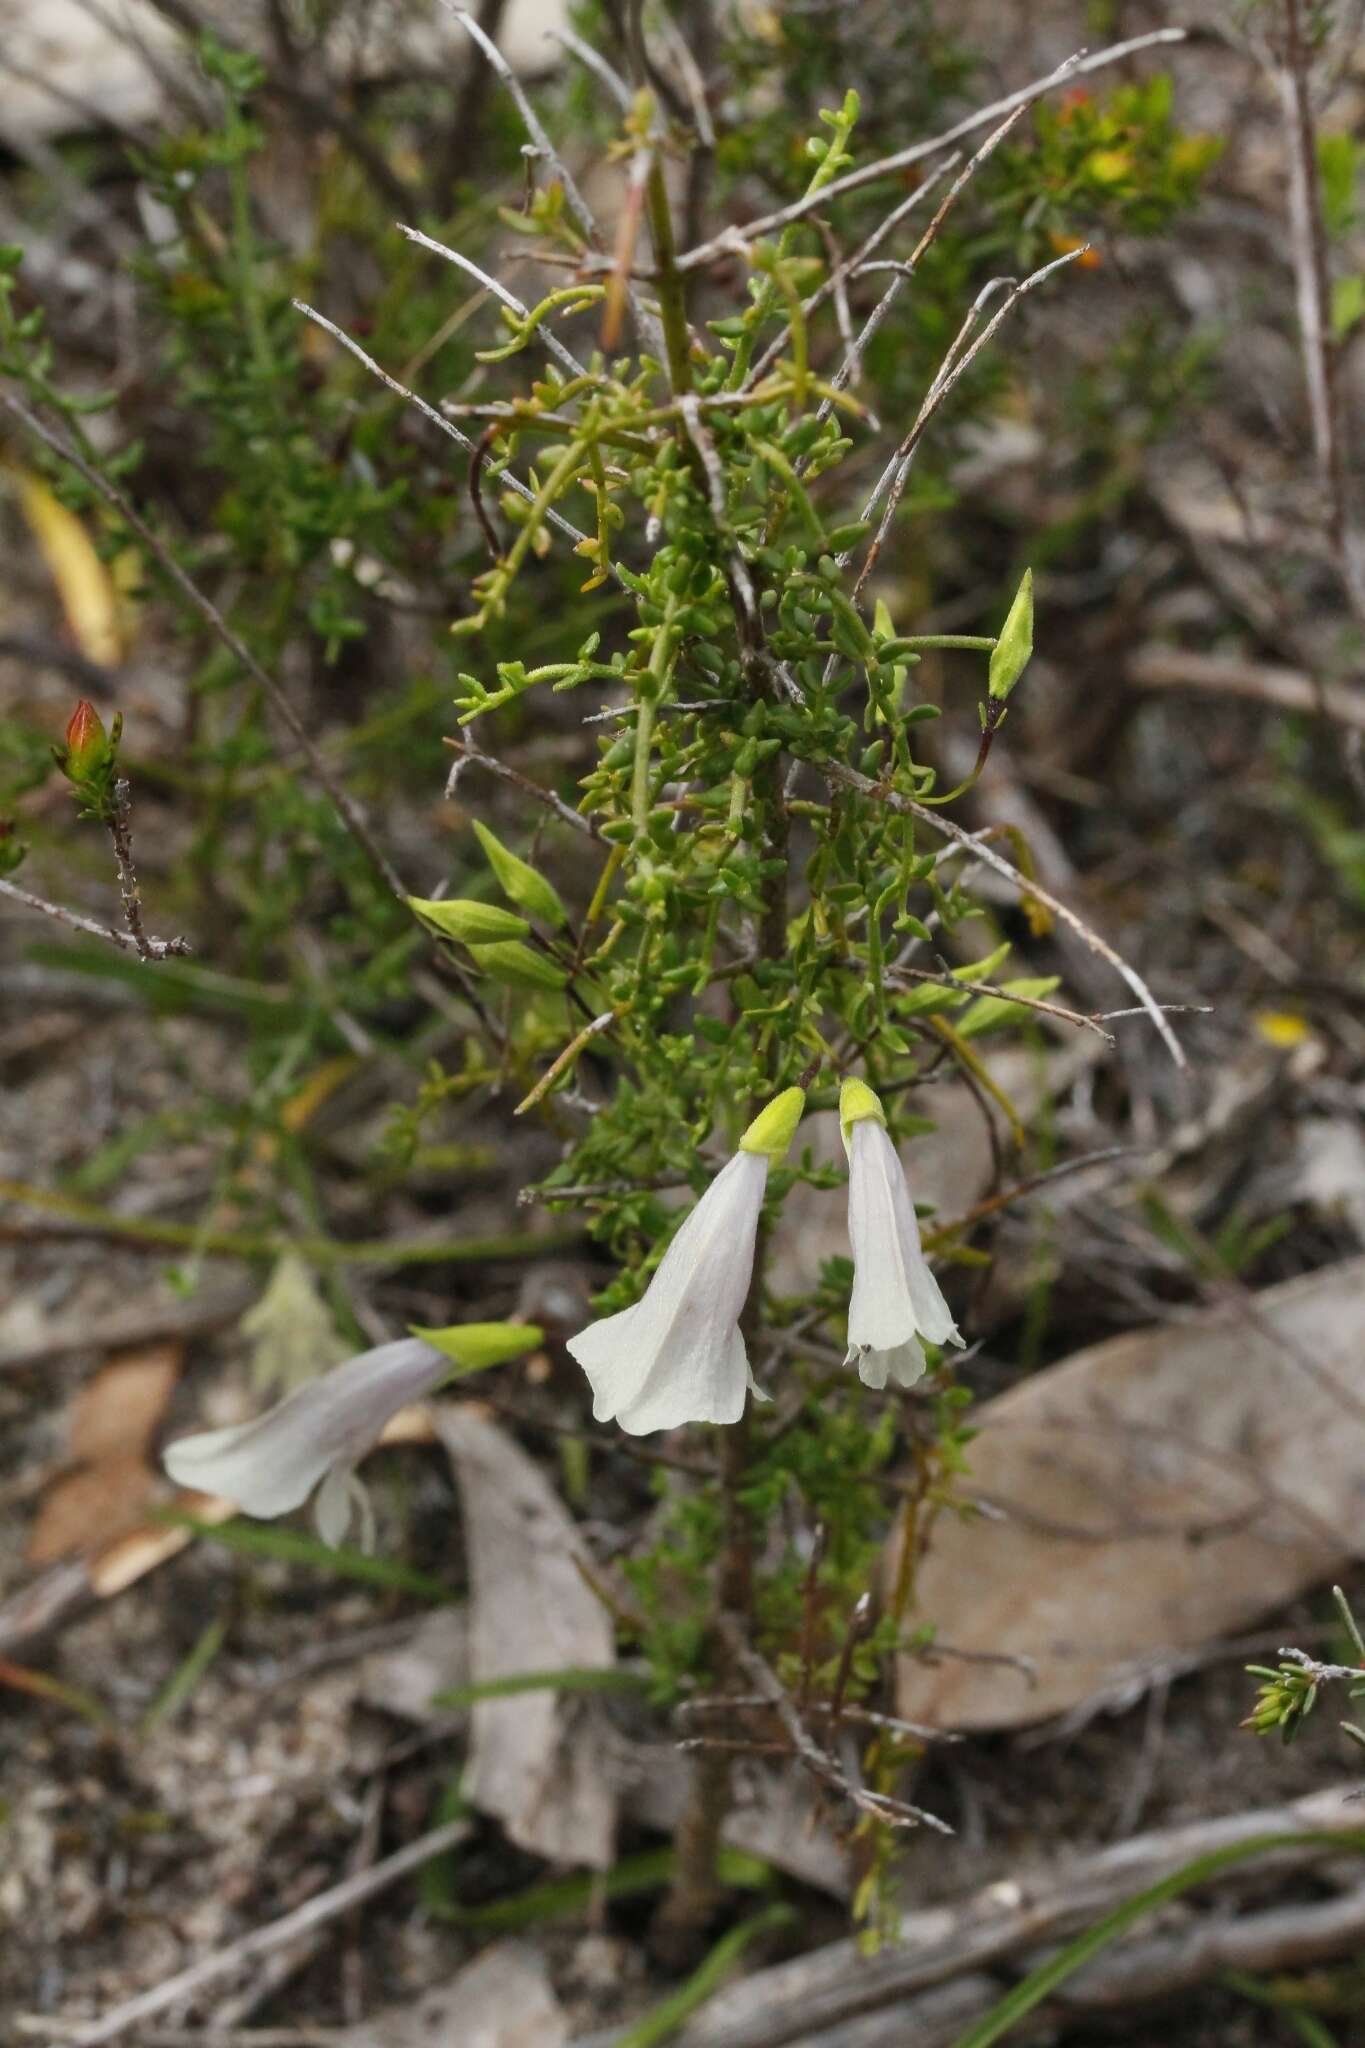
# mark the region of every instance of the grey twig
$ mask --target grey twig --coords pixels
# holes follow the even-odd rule
[[[306,757],[313,775],[327,795],[350,834],[395,897],[405,900],[408,893],[395,868],[376,840],[358,804],[331,771],[308,730],[280,684],[271,676],[136,510],[122,490],[84,458],[65,438],[48,427],[17,397],[3,393],[0,402],[33,435],[70,466],[116,511],[220,642],[259,687]]]
[[[1019,282],[995,278],[979,293],[929,390],[911,428],[873,490],[861,517],[869,518],[884,495],[886,501],[880,522],[854,587],[854,599],[861,593],[876,563],[907,482],[917,449],[934,415],[1019,301],[1056,271],[1086,253],[1083,246],[1060,255]],[[1007,292],[1003,303],[974,340],[967,343],[988,297],[1001,288]]]
[[[143,2021],[184,2002],[206,1986],[234,1973],[244,1963],[277,1952],[320,1926],[333,1921],[468,1837],[472,1824],[466,1819],[456,1819],[434,1828],[389,1857],[354,1874],[309,1899],[289,1913],[210,1953],[171,1977],[115,2007],[94,2023],[66,2036],[72,2048],[101,2048]]]
[[[678,257],[678,268],[685,271],[744,249],[749,242],[824,208],[846,193],[899,174],[911,166],[942,151],[1069,78],[1099,70],[1146,49],[1187,39],[1183,28],[1164,28],[1143,34],[1094,53],[1079,52],[1044,77],[967,116],[944,133],[852,171],[783,208],[748,223],[742,229],[732,226]]]
[[[399,222],[398,231],[412,242],[462,269],[511,310],[524,318],[530,309],[496,278],[464,255],[422,232]],[[575,376],[587,374],[584,367],[545,322],[538,330],[539,337],[552,355]]]
[[[0,895],[78,932],[93,936],[126,950],[136,951],[145,959],[162,959],[171,955],[188,955],[192,949],[182,936],[164,941],[149,938],[132,930],[120,931],[41,897],[6,879],[0,879]]]

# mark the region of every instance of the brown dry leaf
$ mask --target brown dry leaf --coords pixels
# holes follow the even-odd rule
[[[184,1344],[167,1340],[113,1358],[80,1390],[71,1403],[68,1431],[70,1456],[74,1463],[92,1463],[121,1454],[145,1455],[163,1418],[184,1362]]]
[[[411,2004],[389,2008],[332,2036],[339,2048],[486,2048],[561,2048],[568,2036],[568,2020],[551,1986],[544,1958],[528,1941],[511,1939],[495,1944],[458,1972],[451,1982]]]
[[[963,1492],[988,1506],[982,1518],[940,1517],[919,1576],[917,1618],[933,1618],[947,1643],[970,1653],[1033,1659],[1036,1679],[1000,1663],[901,1660],[897,1711],[944,1727],[991,1728],[1032,1722],[1087,1701],[1129,1697],[1160,1664],[1248,1624],[1339,1568],[1365,1539],[1365,1261],[1358,1258],[1185,1321],[1145,1328],[1084,1350],[980,1408]]]
[[[575,1667],[609,1668],[615,1660],[613,1623],[576,1566],[581,1544],[572,1519],[536,1465],[500,1428],[467,1405],[444,1403],[433,1408],[439,1434],[454,1464],[461,1494],[470,1574],[470,1669],[473,1682]],[[553,1861],[609,1868],[613,1862],[616,1800],[594,1700],[539,1690],[476,1702],[472,1710],[469,1760],[463,1791],[473,1805],[498,1817],[516,1844]]]
[[[158,1481],[149,1463],[150,1449],[183,1364],[184,1346],[175,1340],[146,1346],[108,1362],[72,1400],[67,1428],[73,1468],[60,1473],[45,1491],[28,1538],[27,1555],[30,1564],[43,1565],[93,1549],[124,1534],[141,1520]]]
[[[29,1535],[26,1561],[40,1567],[82,1552],[120,1535],[136,1524],[144,1514],[154,1478],[140,1453],[121,1452],[60,1475],[45,1491]]]

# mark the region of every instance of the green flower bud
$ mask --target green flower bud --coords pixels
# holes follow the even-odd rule
[[[563,968],[518,940],[474,945],[469,948],[479,967],[492,978],[508,985],[558,991],[566,985],[569,976]]]
[[[408,906],[432,931],[466,945],[520,940],[530,932],[527,920],[497,906],[465,899],[429,900],[408,897]]]
[[[506,849],[487,826],[475,820],[474,831],[500,886],[509,899],[532,916],[555,928],[562,926],[568,918],[564,906],[552,884],[533,867]]]
[[[1030,569],[1025,572],[990,659],[988,688],[990,698],[1001,702],[1007,697],[1025,670],[1033,650],[1033,612],[1032,573]]]

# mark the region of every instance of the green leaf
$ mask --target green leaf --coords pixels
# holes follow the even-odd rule
[[[482,1700],[538,1691],[592,1692],[621,1691],[640,1692],[648,1690],[651,1682],[646,1673],[617,1667],[565,1667],[561,1669],[519,1673],[447,1689],[433,1696],[431,1707],[447,1710],[461,1709]]]
[[[154,1519],[190,1530],[205,1541],[249,1555],[270,1557],[284,1562],[302,1564],[322,1573],[405,1592],[440,1604],[451,1599],[450,1589],[433,1577],[390,1559],[342,1546],[330,1546],[302,1530],[264,1525],[242,1519],[215,1525],[188,1514],[166,1510]]]
[[[497,906],[465,899],[428,900],[408,897],[408,906],[430,930],[469,946],[519,940],[529,934],[530,926],[527,920]]]
[[[506,848],[486,825],[475,820],[474,831],[500,886],[509,899],[533,917],[554,928],[560,928],[568,919],[565,907],[551,883],[533,867]]]

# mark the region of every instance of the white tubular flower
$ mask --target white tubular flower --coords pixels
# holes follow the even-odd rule
[[[251,1516],[270,1520],[293,1510],[316,1489],[315,1520],[322,1539],[333,1546],[345,1540],[354,1511],[358,1510],[366,1543],[372,1538],[371,1507],[354,1469],[401,1408],[426,1396],[446,1379],[518,1356],[541,1341],[541,1332],[530,1325],[461,1325],[394,1341],[354,1357],[309,1382],[254,1421],[184,1437],[165,1448],[162,1461],[171,1478],[181,1486],[223,1497]]]
[[[844,1082],[840,1099],[841,1128],[849,1161],[849,1229],[854,1261],[854,1279],[848,1318],[849,1351],[845,1363],[857,1363],[862,1381],[879,1390],[890,1380],[908,1388],[926,1371],[926,1360],[920,1341],[962,1343],[947,1305],[922,1253],[918,1224],[901,1163],[887,1131],[884,1110],[875,1092],[859,1079]]]
[[[698,1421],[726,1424],[739,1420],[752,1379],[738,1320],[750,1287],[757,1229],[770,1163],[784,1157],[804,1108],[804,1090],[793,1086],[775,1097],[745,1131],[735,1155],[721,1170],[672,1239],[640,1302],[614,1315],[594,1322],[567,1345],[592,1385],[594,1420],[615,1420],[626,1434],[641,1435]]]

